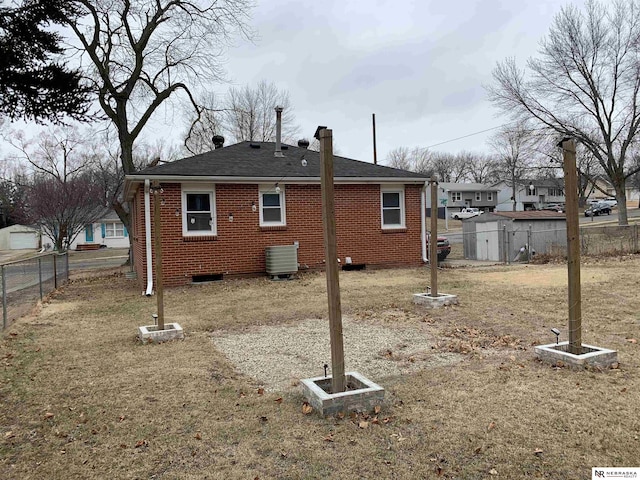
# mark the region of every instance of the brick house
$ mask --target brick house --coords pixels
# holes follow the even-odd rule
[[[125,178],[125,197],[130,203],[132,215],[132,253],[138,278],[150,293],[151,264],[153,239],[153,194],[149,194],[149,185],[158,180],[161,186],[161,224],[164,284],[174,286],[237,275],[265,274],[265,249],[270,246],[296,245],[300,269],[322,269],[325,261],[322,224],[319,152],[307,150],[308,142],[300,142],[298,147],[277,144],[273,142],[243,142],[225,147],[220,144],[212,151],[170,163],[146,169]],[[337,249],[340,262],[369,267],[421,265],[426,260],[424,191],[427,178],[416,173],[335,156],[334,167]]]

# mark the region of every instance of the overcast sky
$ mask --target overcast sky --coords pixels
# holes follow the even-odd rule
[[[258,35],[253,42],[240,41],[228,53],[227,74],[231,84],[212,87],[222,95],[231,86],[253,85],[264,79],[289,92],[297,122],[302,126],[301,136],[311,139],[318,125],[325,125],[333,130],[334,142],[342,156],[368,161],[373,159],[371,115],[376,114],[378,160],[383,163],[390,150],[402,146],[418,146],[453,152],[465,149],[487,151],[486,140],[494,131],[451,142],[450,140],[507,123],[489,103],[483,85],[491,82],[491,72],[498,61],[514,55],[522,66],[527,58],[536,55],[539,41],[548,31],[554,16],[567,1],[560,0],[422,0],[324,0],[319,2],[296,0],[257,0],[251,22]],[[184,126],[183,120],[172,118],[173,109],[167,109],[157,115],[145,136],[166,138],[180,144]],[[574,0],[582,8],[585,0]]]
[[[497,62],[513,55],[522,63],[537,52],[539,41],[547,32],[554,16],[568,2],[560,0],[425,0],[421,1],[399,0],[326,0],[319,2],[292,0],[258,0],[252,22],[259,36],[254,43],[244,42],[229,52],[228,75],[235,85],[254,84],[263,78],[289,91],[297,120],[304,136],[310,138],[319,124],[333,129],[334,141],[342,155],[372,162],[371,114],[376,113],[378,160],[384,160],[391,149],[401,146],[430,146],[499,125],[506,122],[489,103],[482,85],[491,81],[491,72]],[[486,150],[485,142],[491,132],[440,145],[433,149],[456,152],[463,149]],[[585,1],[577,0],[574,4],[582,6]]]

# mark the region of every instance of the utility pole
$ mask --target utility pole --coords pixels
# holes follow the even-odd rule
[[[582,354],[581,327],[581,296],[580,273],[580,249],[579,226],[578,199],[575,139],[562,139],[560,145],[563,151],[563,162],[565,181],[567,236],[568,264],[568,297],[569,353],[577,355]]]
[[[373,139],[373,157],[374,165],[377,165],[377,156],[376,135],[375,112],[372,115]]]
[[[332,130],[319,126],[315,136],[320,142],[322,204],[326,267],[326,276],[329,312],[332,370],[331,393],[335,394],[345,391],[345,372],[341,309],[337,249],[334,188]]]

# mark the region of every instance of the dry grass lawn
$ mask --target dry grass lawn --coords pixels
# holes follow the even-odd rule
[[[137,326],[149,323],[156,301],[142,296],[139,287],[120,273],[78,278],[4,333],[0,346],[0,395],[1,409],[0,479],[175,479],[456,478],[461,479],[518,478],[589,479],[592,466],[640,466],[640,353],[636,339],[640,339],[640,257],[628,257],[590,262],[582,267],[584,342],[619,350],[620,368],[604,371],[575,371],[543,365],[534,358],[533,345],[554,341],[550,328],[559,327],[566,336],[566,265],[522,265],[442,270],[439,279],[441,291],[459,295],[460,305],[430,312],[412,304],[412,293],[423,291],[430,275],[427,269],[342,272],[341,279],[343,311],[348,325],[361,336],[381,342],[361,354],[373,360],[368,375],[386,388],[386,402],[379,414],[325,418],[304,414],[294,372],[282,382],[283,365],[276,354],[266,369],[276,374],[254,379],[240,359],[259,355],[247,345],[226,356],[215,340],[297,331],[300,345],[318,324],[327,328],[324,275],[308,274],[295,281],[273,282],[263,279],[237,280],[169,290],[165,293],[167,321],[179,321],[188,333],[185,341],[155,345],[140,345],[134,340]],[[277,343],[262,350],[288,353]],[[310,352],[299,364],[317,362]],[[394,361],[408,368],[387,369]],[[314,363],[311,370],[321,372],[321,365]]]

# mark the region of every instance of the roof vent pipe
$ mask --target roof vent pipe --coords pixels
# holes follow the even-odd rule
[[[276,144],[274,156],[277,157],[282,157],[284,156],[281,150],[281,139],[282,115],[283,107],[279,106],[275,106],[276,116]]]
[[[214,148],[217,149],[222,148],[224,144],[224,137],[220,135],[215,135],[212,137],[212,141],[214,145]]]
[[[298,147],[306,149],[308,149],[308,148],[310,144],[309,140],[303,138],[298,141]]]

